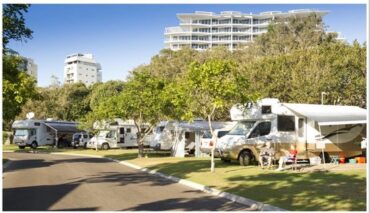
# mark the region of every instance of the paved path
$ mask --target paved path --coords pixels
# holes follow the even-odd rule
[[[72,210],[76,211],[111,210],[145,210],[152,211],[161,210],[182,211],[205,210],[212,211],[219,210],[226,211],[233,210],[240,211],[249,209],[249,207],[234,203],[222,198],[218,198],[157,176],[138,171],[105,159],[45,154],[23,153],[3,153],[4,157],[13,161],[3,172],[3,210]]]

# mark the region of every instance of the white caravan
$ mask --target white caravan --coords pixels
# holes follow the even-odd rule
[[[137,129],[133,121],[133,120],[122,121],[121,119],[116,119],[116,121],[107,125],[94,136],[88,143],[86,148],[95,148],[107,150],[107,149],[114,148],[138,147],[137,140]],[[149,146],[149,142],[152,137],[151,133],[144,138],[144,146]],[[142,128],[142,132],[143,131],[150,126],[146,125]]]
[[[230,112],[232,120],[237,120],[238,124],[227,134],[218,141],[217,148],[223,160],[227,161],[232,160],[239,160],[242,165],[245,165],[256,159],[259,151],[257,147],[268,140],[271,141],[276,151],[275,159],[277,159],[289,150],[290,144],[295,144],[298,151],[298,159],[308,159],[312,157],[324,155],[325,161],[328,161],[331,155],[340,155],[346,157],[352,157],[362,154],[360,144],[363,137],[366,137],[366,110],[355,106],[324,105],[308,104],[299,104],[281,103],[276,99],[271,99],[267,98],[259,101],[255,104],[250,104],[246,107],[238,105],[233,106]]]
[[[200,140],[204,133],[209,130],[209,126],[208,121],[200,120],[196,120],[193,122],[165,121],[161,122],[157,127],[154,132],[154,140],[150,143],[150,147],[154,149],[154,150],[171,151],[173,156],[182,157],[186,154],[195,154],[195,156],[201,156],[202,154],[200,148]],[[234,122],[212,122],[212,127],[214,130],[229,127],[235,124]]]
[[[50,145],[67,146],[70,144],[73,134],[79,131],[77,128],[77,123],[73,122],[60,121],[42,120],[38,120],[29,119],[25,120],[17,120],[12,124],[12,128],[14,131],[14,136],[13,143],[19,146],[20,150],[28,146],[35,148],[39,146],[46,145]]]

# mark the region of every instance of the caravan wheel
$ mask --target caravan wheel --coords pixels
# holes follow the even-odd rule
[[[241,166],[246,166],[250,165],[253,159],[253,157],[250,151],[245,150],[241,152],[239,158],[239,162]]]
[[[103,145],[102,143],[102,149],[104,150],[108,150],[110,148],[108,143],[104,143]]]
[[[35,149],[39,146],[38,145],[36,141],[33,141],[31,145],[32,150],[33,149]]]
[[[19,146],[19,149],[25,149],[25,146]]]

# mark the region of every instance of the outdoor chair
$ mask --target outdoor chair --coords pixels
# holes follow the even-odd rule
[[[274,156],[270,157],[273,158],[271,160],[271,164],[268,168],[274,167],[275,163],[276,160],[275,160]],[[267,159],[263,158],[262,157],[263,161],[263,166],[266,166],[264,167],[268,166],[268,162]],[[259,161],[258,163],[259,167],[261,163]]]
[[[335,165],[339,164],[339,156],[337,155],[334,155],[330,156],[331,161],[330,162],[330,163],[335,164],[337,164]]]

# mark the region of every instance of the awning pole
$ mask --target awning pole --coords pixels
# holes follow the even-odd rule
[[[58,148],[58,142],[59,144],[58,137],[58,131],[56,130],[55,129],[56,135],[55,134],[56,140],[56,148]]]
[[[324,151],[324,147],[323,144],[324,146],[323,138],[321,130],[321,126],[319,125],[320,136],[320,140],[322,144],[321,143],[322,153],[323,164],[325,165],[326,164],[325,159]]]

